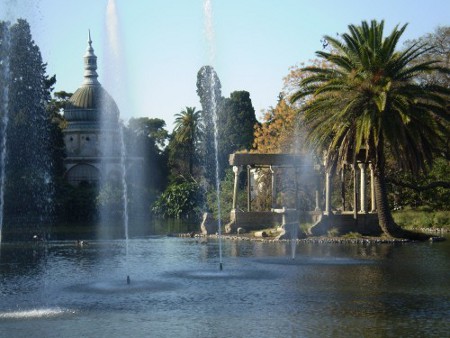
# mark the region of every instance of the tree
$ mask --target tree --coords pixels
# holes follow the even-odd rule
[[[385,176],[385,162],[387,152],[391,152],[400,165],[414,173],[424,171],[432,164],[433,154],[433,145],[443,137],[439,130],[448,130],[442,120],[449,120],[448,106],[449,89],[438,85],[421,84],[416,77],[424,72],[441,71],[448,71],[433,61],[414,63],[424,52],[421,45],[415,44],[403,51],[396,51],[397,44],[407,25],[395,27],[390,35],[383,37],[384,22],[373,21],[369,24],[365,21],[359,26],[349,25],[349,33],[341,34],[341,39],[328,36],[324,37],[333,48],[333,52],[317,51],[317,56],[333,64],[333,68],[308,67],[303,69],[312,74],[300,82],[300,87],[291,100],[295,102],[303,98],[312,98],[301,107],[307,132],[306,139],[309,145],[319,153],[325,150],[327,170],[334,170],[348,161],[354,164],[361,151],[365,161],[371,161],[374,167],[374,178],[376,201],[380,227],[386,235],[396,237],[412,236],[412,234],[402,231],[393,220],[388,203]]]
[[[433,162],[433,167],[430,172],[422,175],[412,175],[402,170],[395,165],[391,165],[387,174],[388,183],[392,185],[392,194],[395,198],[395,207],[399,207],[410,206],[414,208],[419,207],[430,208],[444,210],[448,209],[450,204],[450,183],[449,179],[450,149],[450,134],[443,134],[444,143],[434,144],[434,151],[436,155]],[[419,56],[415,62],[427,62],[431,60],[439,61],[440,65],[448,68],[450,65],[450,26],[439,26],[431,33],[426,34],[416,39],[406,41],[405,45],[407,49],[415,44],[420,45],[423,50],[423,54]],[[439,72],[433,72],[418,74],[418,82],[430,85],[438,84],[450,88],[450,74]]]
[[[52,132],[52,117],[46,109],[46,102],[50,100],[50,94],[56,78],[46,76],[46,64],[43,63],[39,48],[33,41],[29,25],[25,20],[19,19],[16,23],[10,26],[8,31],[2,35],[2,47],[7,46],[7,56],[9,60],[8,84],[9,90],[8,106],[9,122],[6,132],[7,138],[6,144],[7,152],[5,198],[5,211],[8,216],[16,218],[20,217],[24,222],[31,221],[35,224],[39,222],[48,222],[53,215],[55,159],[49,150],[53,145]]]
[[[186,107],[186,109],[175,115],[174,139],[177,145],[181,146],[185,149],[184,156],[188,164],[189,175],[193,177],[193,168],[197,155],[198,146],[201,136],[202,131],[201,128],[201,111],[196,111],[196,107]]]
[[[281,94],[278,103],[275,108],[271,107],[264,113],[261,124],[256,124],[255,126],[253,147],[257,153],[292,153],[297,151],[301,148],[297,141],[300,135],[299,134],[298,116],[296,110],[288,104]]]
[[[219,167],[219,176],[221,180],[224,176],[225,170],[228,166],[228,156],[232,153],[242,150],[248,150],[252,147],[253,141],[253,134],[254,128],[257,123],[255,113],[250,96],[249,92],[245,91],[235,91],[230,94],[230,97],[222,100],[219,111],[218,128],[219,149],[218,153]]]
[[[152,118],[143,117],[139,118],[131,118],[128,123],[128,127],[136,136],[143,137],[151,139],[154,144],[159,150],[159,151],[163,151],[169,136],[168,132],[165,128],[166,124],[164,120],[157,118]]]
[[[199,218],[201,209],[203,202],[201,189],[196,182],[192,182],[184,181],[185,182],[171,184],[160,196],[153,205],[152,212],[165,218]]]
[[[423,52],[415,61],[416,62],[438,61],[442,67],[450,67],[450,26],[438,26],[433,33],[429,33],[416,39],[406,41],[405,45],[407,49],[415,45],[420,47]],[[450,74],[437,72],[430,73],[426,73],[418,74],[418,79],[428,84],[438,84],[444,86],[450,86]]]
[[[142,162],[134,161],[132,166],[128,171],[128,181],[131,188],[129,191],[132,195],[132,201],[137,209],[145,210],[149,210],[149,205],[152,204],[156,194],[166,188],[168,176],[167,173],[167,153],[165,147],[169,137],[168,131],[165,128],[166,125],[163,119],[142,117],[140,118],[131,118],[128,123],[128,127],[125,129],[127,154],[132,157],[143,160]],[[139,210],[138,214],[146,213]]]

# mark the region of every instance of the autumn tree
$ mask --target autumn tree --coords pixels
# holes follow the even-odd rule
[[[254,151],[260,153],[294,153],[300,151],[301,145],[298,141],[300,136],[298,120],[298,115],[296,111],[280,94],[278,102],[275,107],[271,107],[265,111],[261,119],[261,123],[255,125],[253,148]]]

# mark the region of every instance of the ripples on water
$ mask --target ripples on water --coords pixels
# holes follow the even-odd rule
[[[104,336],[257,337],[380,337],[414,336],[421,337],[445,337],[449,331],[450,300],[449,285],[449,243],[421,243],[393,245],[298,244],[296,258],[292,260],[290,243],[268,243],[229,241],[224,242],[224,271],[218,271],[218,243],[213,240],[205,240],[158,237],[130,240],[128,261],[125,257],[126,247],[122,241],[94,241],[81,248],[70,242],[52,242],[44,244],[3,244],[0,248],[0,336],[28,335],[53,337],[82,336]],[[126,284],[126,271],[130,272],[131,284]]]

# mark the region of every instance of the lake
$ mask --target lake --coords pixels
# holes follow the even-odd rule
[[[0,336],[5,337],[246,337],[450,337],[450,241],[436,243],[368,244],[296,243],[295,259],[291,259],[291,245],[287,242],[264,242],[236,240],[223,240],[223,271],[219,271],[219,243],[213,239],[149,236],[130,239],[127,246],[124,240],[90,241],[79,247],[74,241],[56,241],[29,243],[2,243],[0,249]],[[130,276],[130,285],[126,281],[126,276]]]

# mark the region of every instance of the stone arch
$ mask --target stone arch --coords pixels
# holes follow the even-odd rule
[[[78,185],[83,182],[86,182],[90,184],[97,183],[100,178],[100,172],[95,166],[85,163],[75,165],[66,172],[66,178],[69,184]]]

